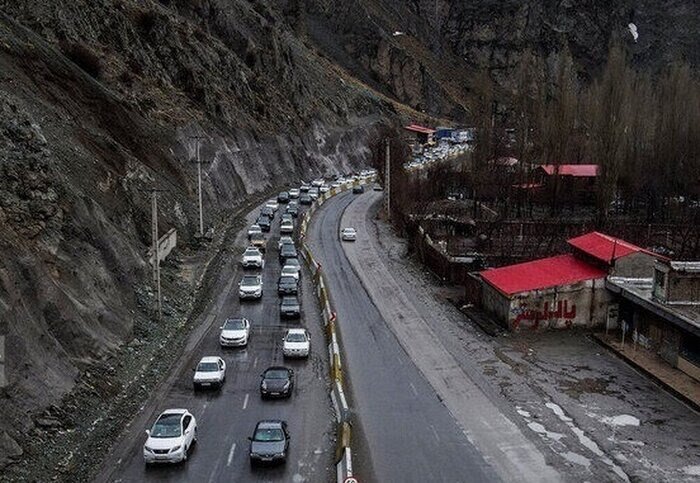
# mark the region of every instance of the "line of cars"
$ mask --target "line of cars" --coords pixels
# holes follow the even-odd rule
[[[265,265],[264,253],[269,243],[262,232],[269,232],[280,203],[288,205],[280,220],[279,260],[282,266],[278,287],[280,317],[301,319],[302,313],[299,298],[299,283],[301,268],[292,236],[294,229],[294,218],[300,213],[292,191],[279,194],[276,200],[267,201],[255,223],[248,230],[249,245],[241,256],[241,264],[245,271],[238,285],[239,300],[261,300],[263,293],[263,272]],[[143,456],[146,464],[163,462],[177,463],[186,461],[191,447],[197,442],[197,422],[193,414],[186,409],[168,409],[160,414],[150,429],[146,431],[147,439],[143,447]],[[287,456],[290,439],[286,421],[270,419],[258,421],[250,438],[249,455],[251,464],[285,462]],[[292,368],[276,365],[268,368],[261,374],[259,390],[262,399],[288,397],[293,393],[295,376]],[[195,391],[206,388],[220,389],[225,383],[227,366],[223,358],[216,356],[207,356],[202,358],[194,369],[193,386]],[[225,319],[220,327],[219,344],[222,348],[247,346],[251,335],[251,321],[244,317],[233,317]],[[304,327],[294,327],[286,330],[281,340],[283,357],[309,358],[311,350],[311,337]]]
[[[282,203],[286,208],[280,218],[279,262],[282,266],[276,290],[280,298],[280,318],[303,318],[299,297],[301,268],[295,244],[292,236],[295,227],[294,220],[299,214],[299,205],[309,205],[322,194],[347,182],[343,177],[329,183],[320,179],[279,194],[276,199],[270,200],[265,204],[255,222],[248,230],[249,245],[240,259],[244,269],[263,271],[265,266],[265,254],[269,243],[264,234],[271,231],[272,223]],[[186,409],[168,409],[160,414],[150,429],[146,430],[147,439],[143,447],[143,456],[146,464],[163,462],[176,463],[186,461],[191,447],[197,442],[197,424],[195,416]],[[258,422],[249,441],[249,458],[251,464],[285,462],[289,449],[290,436],[286,421],[267,418]],[[276,365],[267,368],[261,375],[259,390],[262,399],[285,397],[291,397],[294,387],[295,376],[292,368]],[[216,356],[207,356],[202,358],[194,369],[193,384],[195,390],[206,388],[221,388],[225,383],[227,366],[223,358]],[[226,318],[220,327],[219,344],[222,348],[247,346],[250,339],[252,321],[244,317]],[[300,326],[287,329],[282,338],[282,352],[284,357],[308,358],[311,351],[311,338],[306,328]],[[239,283],[238,293],[240,301],[261,299],[264,291],[262,273],[245,272]],[[345,228],[341,234],[342,241],[355,241],[356,234],[354,228]],[[373,171],[364,171],[358,177],[373,176]]]

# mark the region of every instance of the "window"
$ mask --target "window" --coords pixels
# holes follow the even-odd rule
[[[188,415],[183,418],[183,428],[186,429],[188,428],[192,419],[192,417]]]

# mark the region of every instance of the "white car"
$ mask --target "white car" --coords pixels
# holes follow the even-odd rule
[[[293,233],[294,229],[294,224],[292,220],[284,220],[281,222],[280,229],[280,233],[285,233],[290,234],[288,233]]]
[[[329,186],[325,184],[318,188],[321,194],[328,192],[330,190],[330,186]]]
[[[300,272],[299,267],[298,267],[291,265],[286,265],[282,268],[280,276],[282,277],[287,276],[293,277],[298,281],[300,277]]]
[[[227,318],[220,328],[220,346],[225,347],[234,347],[247,346],[250,334],[250,323],[248,319],[244,318]]]
[[[311,343],[310,337],[306,329],[300,328],[296,328],[292,329],[288,329],[283,339],[283,357],[308,357],[310,353]]]
[[[222,358],[214,356],[208,356],[202,358],[196,368],[193,378],[193,385],[195,390],[205,387],[210,387],[221,388],[225,380],[226,372],[226,364]]]
[[[246,249],[242,257],[241,263],[244,268],[264,268],[264,259],[262,253],[258,248],[251,246]]]
[[[271,199],[266,202],[265,206],[271,208],[274,212],[278,211],[279,207],[279,204],[277,200],[275,199]]]
[[[282,250],[281,249],[284,244],[290,244],[294,245],[294,242],[291,236],[284,235],[286,236],[281,236],[279,241],[278,244],[278,250]]]
[[[322,178],[320,178],[312,181],[311,186],[314,187],[319,187],[323,186],[325,182],[324,181]]]
[[[263,288],[262,276],[258,275],[244,275],[242,279],[239,283],[239,299],[247,299],[249,298],[258,299],[262,298]]]
[[[257,234],[262,234],[262,230],[259,224],[252,224],[248,230],[247,234],[249,239],[254,235]]]
[[[168,409],[159,416],[151,429],[145,431],[148,437],[143,448],[143,455],[146,464],[161,462],[176,463],[186,461],[190,447],[197,442],[197,427],[195,417],[187,409]]]
[[[309,190],[308,194],[311,199],[315,201],[319,197],[320,193],[319,192],[319,188],[315,187]]]
[[[300,194],[300,190],[297,188],[293,188],[288,191],[290,198],[295,198],[293,199],[299,198]]]
[[[341,236],[342,241],[356,241],[356,230],[351,227],[347,227],[342,229]]]

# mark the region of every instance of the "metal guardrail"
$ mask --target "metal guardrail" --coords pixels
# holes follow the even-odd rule
[[[359,184],[367,184],[375,181],[376,175],[361,181],[348,182],[321,195],[302,216],[300,228],[302,256],[312,274],[313,282],[321,308],[328,345],[330,372],[332,383],[330,396],[336,413],[337,429],[337,443],[335,457],[338,483],[342,483],[353,477],[351,442],[352,430],[351,412],[347,402],[344,389],[344,380],[340,344],[337,334],[337,326],[339,322],[331,303],[325,279],[321,265],[317,262],[305,241],[307,229],[312,215],[326,200]]]

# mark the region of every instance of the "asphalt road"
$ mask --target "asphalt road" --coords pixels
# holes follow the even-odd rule
[[[354,195],[347,193],[328,200],[315,215],[308,236],[313,252],[323,267],[337,314],[344,358],[344,372],[349,375],[351,408],[355,416],[354,433],[361,437],[353,440],[354,446],[367,445],[357,453],[361,456],[355,462],[354,469],[361,481],[396,482],[456,482],[499,481],[498,476],[470,442],[448,410],[437,397],[434,390],[407,354],[374,305],[347,259],[338,237],[341,217],[346,206],[353,201]]]
[[[161,410],[169,408],[187,408],[195,415],[198,427],[198,442],[192,449],[186,464],[145,467],[142,455],[146,427],[133,429],[133,442],[126,456],[116,461],[106,461],[115,467],[108,480],[123,482],[163,481],[204,482],[243,481],[328,482],[334,473],[333,456],[334,418],[329,397],[328,364],[321,319],[308,272],[302,274],[302,321],[279,320],[277,281],[281,267],[278,261],[279,215],[283,209],[281,205],[269,237],[263,273],[264,287],[262,300],[239,302],[236,284],[244,270],[238,270],[237,278],[221,289],[226,291],[217,318],[222,321],[227,317],[243,316],[251,320],[251,337],[247,348],[220,348],[218,341],[219,323],[215,323],[192,354],[183,354],[197,362],[201,356],[221,355],[227,363],[227,380],[220,391],[192,391],[192,366],[184,367],[163,399],[165,405],[152,416],[149,425]],[[248,440],[258,419],[285,419],[289,425],[291,440],[289,460],[283,466],[251,469],[248,460]],[[293,368],[296,376],[294,392],[289,400],[261,400],[259,393],[260,374],[269,366],[282,364]],[[306,326],[312,334],[312,354],[308,360],[284,361],[281,350],[281,339],[285,328]],[[238,243],[244,243],[245,236],[239,236]]]

